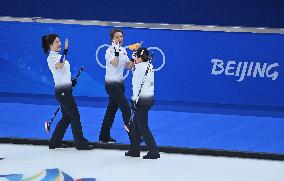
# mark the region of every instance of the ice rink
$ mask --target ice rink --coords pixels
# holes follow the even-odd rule
[[[82,178],[92,178],[98,181],[166,181],[203,181],[207,180],[222,181],[284,181],[284,161],[274,161],[251,159],[232,158],[207,156],[198,156],[178,154],[173,154],[161,153],[161,158],[157,160],[143,160],[142,157],[145,153],[143,151],[140,158],[131,158],[123,156],[125,151],[118,150],[96,149],[88,151],[78,151],[73,148],[58,149],[54,150],[49,150],[47,146],[16,145],[12,144],[0,144],[0,158],[5,158],[0,161],[0,181],[8,180],[6,175],[17,174],[23,174],[22,180],[52,180],[47,176],[45,171],[49,169],[57,169],[73,178],[74,180]],[[61,173],[56,180],[67,180]],[[36,177],[39,173],[42,173],[40,177]]]

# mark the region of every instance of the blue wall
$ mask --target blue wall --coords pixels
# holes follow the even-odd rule
[[[284,35],[274,34],[233,33],[217,32],[187,31],[158,30],[123,28],[125,32],[125,45],[142,41],[145,47],[157,47],[162,50],[165,55],[165,65],[155,74],[156,80],[155,94],[156,100],[193,102],[260,106],[277,107],[284,107],[284,79],[283,75],[284,53],[283,49],[284,41]],[[43,94],[53,95],[53,83],[52,76],[47,66],[46,58],[41,48],[41,35],[55,32],[60,35],[64,43],[65,36],[69,38],[70,44],[69,60],[71,64],[73,75],[82,65],[87,68],[80,78],[74,94],[79,96],[100,97],[106,97],[104,86],[104,76],[105,70],[96,62],[96,52],[99,46],[109,42],[109,31],[113,28],[111,27],[30,23],[8,22],[0,22],[0,33],[0,92]],[[154,68],[160,67],[164,61],[160,52],[153,49],[155,55]],[[126,94],[130,98],[131,90],[131,71],[126,80]],[[104,64],[104,53],[107,47],[103,47],[98,53],[99,61]]]
[[[83,0],[79,1],[73,0],[66,1],[54,0],[45,1],[33,0],[0,0],[0,16],[27,17],[41,16],[45,18],[62,19],[82,19],[108,21],[139,22],[165,23],[178,24],[218,25],[227,26],[239,26],[284,28],[284,0],[252,0],[248,1],[242,0],[219,0],[215,1],[203,0],[193,1],[195,0],[169,0],[165,1],[159,0],[148,0],[140,1],[136,0],[128,1],[117,1],[117,2],[105,0],[96,1],[92,0]]]

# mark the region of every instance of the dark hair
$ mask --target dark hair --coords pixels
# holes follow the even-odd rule
[[[117,32],[121,32],[122,34],[123,35],[124,35],[123,31],[119,29],[113,29],[110,33],[110,39],[112,40],[114,36],[115,33]]]
[[[47,54],[49,49],[51,48],[49,47],[53,44],[54,40],[58,37],[58,38],[60,37],[56,34],[48,34],[50,35],[46,35],[42,36],[42,47],[45,54]]]
[[[146,48],[140,47],[137,51],[137,58],[139,58],[142,57],[140,58],[144,61],[142,62],[146,62],[150,59],[149,55],[149,52]]]

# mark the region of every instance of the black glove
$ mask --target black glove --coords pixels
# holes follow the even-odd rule
[[[116,57],[119,57],[119,52],[120,51],[116,50],[115,46],[114,49],[115,50],[114,53]]]
[[[138,103],[135,102],[137,101],[131,101],[131,108],[133,111],[137,111],[138,109]]]
[[[77,83],[77,80],[75,79],[70,80],[72,81],[72,87],[75,87]]]
[[[67,53],[68,53],[68,49],[64,49],[63,54],[60,59],[60,63],[63,63],[63,60],[66,59]]]
[[[65,55],[66,56],[68,52],[68,49],[64,49],[63,51],[63,55]]]

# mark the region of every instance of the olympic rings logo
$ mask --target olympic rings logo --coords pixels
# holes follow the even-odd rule
[[[156,47],[149,47],[146,49],[151,50],[156,50],[160,52],[162,56],[162,64],[157,68],[152,69],[155,71],[157,71],[161,70],[164,66],[166,62],[165,58],[165,54],[164,53],[160,48]],[[101,48],[107,47],[107,48],[111,46],[107,44],[103,44],[99,46],[96,51],[96,60],[98,64],[101,68],[106,68],[106,66],[99,61],[98,55]],[[124,80],[129,74],[129,69],[126,74],[125,76],[124,74]],[[125,49],[128,47],[124,47]]]

